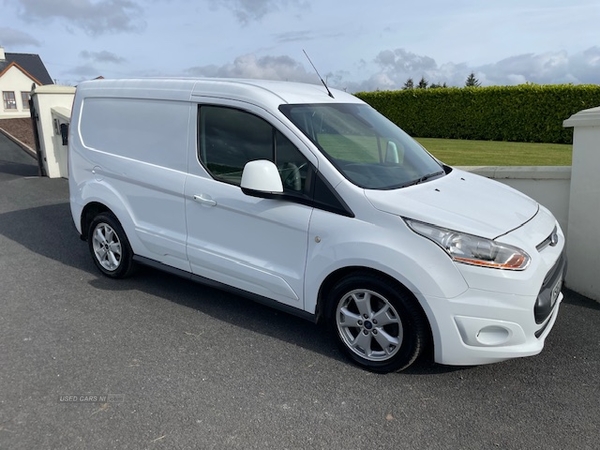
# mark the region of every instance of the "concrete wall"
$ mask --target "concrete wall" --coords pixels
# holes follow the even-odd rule
[[[572,179],[570,193],[568,223],[569,232],[568,241],[569,275],[567,279],[570,287],[580,293],[595,300],[600,301],[600,107],[579,112],[564,122],[564,127],[574,127],[574,136],[572,170]]]
[[[52,137],[52,147],[54,150],[54,158],[58,166],[58,175],[63,178],[68,178],[68,145],[63,136],[61,130],[63,126],[69,126],[70,123],[71,109],[61,106],[51,107],[51,114],[54,134]]]
[[[62,137],[60,133],[60,124],[69,123],[71,109],[75,92],[75,87],[54,85],[39,86],[32,93],[32,97],[37,114],[37,124],[40,141],[42,163],[48,177],[53,178],[62,177],[67,179],[67,146],[62,144]]]

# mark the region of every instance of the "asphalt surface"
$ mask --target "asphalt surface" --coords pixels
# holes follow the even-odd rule
[[[403,374],[373,375],[354,366],[342,357],[329,336],[318,326],[231,295],[144,267],[131,279],[115,281],[102,277],[93,265],[86,244],[79,240],[70,218],[67,180],[39,178],[34,160],[0,136],[0,449],[417,449],[596,449],[600,448],[600,304],[568,291],[556,324],[539,356],[479,367],[445,367],[422,360]]]

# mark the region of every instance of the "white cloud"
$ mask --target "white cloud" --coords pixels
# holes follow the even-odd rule
[[[210,0],[212,9],[218,9],[222,7],[228,9],[233,12],[238,21],[243,24],[247,24],[253,21],[258,21],[267,15],[279,11],[283,7],[293,6],[299,9],[309,10],[308,1],[298,0]]]
[[[70,78],[69,83],[73,82],[72,78],[76,78],[77,82],[87,79],[95,78],[101,75],[98,71],[96,67],[90,64],[84,64],[72,68],[69,72]]]
[[[125,58],[120,57],[111,52],[105,51],[96,52],[92,52],[85,50],[80,52],[80,56],[85,59],[95,61],[93,62],[119,64],[125,62]]]
[[[17,5],[21,19],[28,22],[32,19],[52,19],[57,18],[66,20],[68,24],[83,29],[87,34],[95,36],[110,32],[121,32],[140,31],[146,24],[138,18],[143,12],[142,8],[135,2],[130,0],[17,0]]]
[[[600,83],[600,47],[593,47],[582,52],[570,55],[565,51],[553,52],[541,54],[525,54],[503,59],[497,63],[474,67],[461,63],[448,62],[440,65],[432,58],[412,53],[402,49],[380,51],[370,63],[360,60],[355,63],[366,76],[361,79],[353,79],[351,73],[343,70],[322,74],[330,86],[351,92],[401,89],[406,81],[411,77],[416,85],[422,77],[430,83],[443,84],[462,87],[472,71],[482,85],[514,85],[529,82],[544,84],[573,83]],[[185,76],[197,76],[239,78],[257,78],[318,83],[318,78],[307,62],[306,67],[301,63],[288,56],[270,56],[258,57],[252,53],[235,58],[233,62],[222,66],[212,65],[192,67],[184,71]]]
[[[240,78],[263,79],[307,82],[312,83],[319,82],[317,76],[312,72],[307,72],[302,64],[287,56],[265,56],[259,58],[253,54],[236,57],[233,63],[220,66],[213,65],[192,67],[185,70],[185,74],[189,76],[215,77],[224,78]]]
[[[315,40],[320,41],[333,38],[343,38],[345,34],[344,32],[321,31],[307,30],[303,30],[299,31],[288,31],[274,35],[276,41],[279,43],[306,42]]]
[[[600,84],[600,47],[592,47],[584,51],[571,55],[565,51],[548,52],[540,54],[522,54],[503,59],[495,63],[478,66],[470,66],[465,63],[458,64],[450,62],[440,65],[432,58],[412,53],[403,49],[385,50],[378,53],[374,59],[375,69],[368,79],[348,84],[351,91],[366,90],[401,89],[408,78],[412,78],[415,84],[423,77],[430,83],[445,84],[452,86],[463,86],[468,75],[473,72],[483,85],[514,85],[529,82],[541,84],[579,83],[593,83]]]
[[[582,83],[593,83],[600,84],[600,47],[596,46],[588,49],[580,53],[573,55],[569,62],[570,68],[570,72]]]
[[[8,27],[0,27],[0,45],[4,46],[5,50],[11,51],[9,47],[26,46],[31,46],[40,47],[41,45],[40,41],[39,41],[29,34],[22,31],[18,30]]]
[[[429,83],[453,85],[463,85],[464,81],[471,71],[465,64],[446,63],[440,66],[433,58],[413,53],[401,48],[381,51],[373,59],[374,67],[368,79],[348,84],[348,89],[353,92],[360,91],[387,90],[401,89],[408,79],[412,79],[415,85],[423,78]]]
[[[548,52],[540,54],[524,54],[510,57],[495,63],[478,67],[477,70],[485,74],[487,84],[501,85],[506,84],[517,84],[525,82],[531,82],[540,84],[579,83],[600,83],[600,47],[592,47],[584,51],[570,55],[566,51]]]
[[[600,83],[600,47],[592,47],[584,51],[570,55],[564,51],[535,54],[525,54],[503,59],[495,63],[476,67],[463,63],[448,62],[440,65],[433,58],[409,52],[403,49],[379,51],[370,62],[359,59],[353,64],[360,69],[361,76],[346,70],[321,73],[329,86],[351,92],[402,89],[408,78],[412,78],[415,86],[423,76],[429,83],[444,84],[462,87],[472,71],[483,86],[496,85],[515,85],[530,82],[542,84],[573,83]],[[138,69],[126,71],[127,60],[111,52],[105,51],[96,52],[84,50],[79,55],[85,62],[69,70],[63,76],[79,80],[102,75],[109,77],[186,76],[226,78],[243,78],[294,81],[319,84],[319,79],[307,61],[294,59],[288,56],[260,56],[251,53],[236,57],[231,63],[190,67],[179,71],[168,70]]]
[[[436,68],[437,66],[434,59],[426,56],[417,55],[400,48],[400,49],[382,51],[375,57],[375,61],[385,72],[392,73],[416,73],[429,71]]]

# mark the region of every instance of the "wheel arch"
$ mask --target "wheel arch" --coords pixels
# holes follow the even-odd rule
[[[413,299],[422,315],[427,327],[428,341],[433,346],[434,339],[429,315],[426,312],[418,298],[412,291],[397,279],[379,270],[373,268],[362,266],[348,266],[336,270],[329,274],[322,283],[319,289],[316,310],[316,321],[321,324],[330,317],[329,311],[332,309],[327,304],[327,298],[329,293],[338,282],[343,279],[354,274],[370,275],[376,278],[383,279],[395,286],[404,293]]]
[[[90,225],[93,219],[99,214],[106,212],[111,213],[114,217],[118,219],[115,213],[108,207],[100,202],[94,201],[85,205],[83,209],[80,217],[81,231],[81,239],[87,242],[87,233]]]

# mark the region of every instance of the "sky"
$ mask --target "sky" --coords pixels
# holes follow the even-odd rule
[[[53,79],[60,84],[74,85],[83,80],[95,78],[174,77],[216,77],[259,78],[319,83],[318,77],[302,51],[307,52],[319,72],[329,85],[349,92],[400,89],[410,77],[417,83],[422,77],[430,83],[463,86],[471,71],[483,86],[493,85],[581,83],[600,84],[600,0],[430,0],[426,1],[378,0],[0,0],[0,44],[6,52],[39,54]]]

